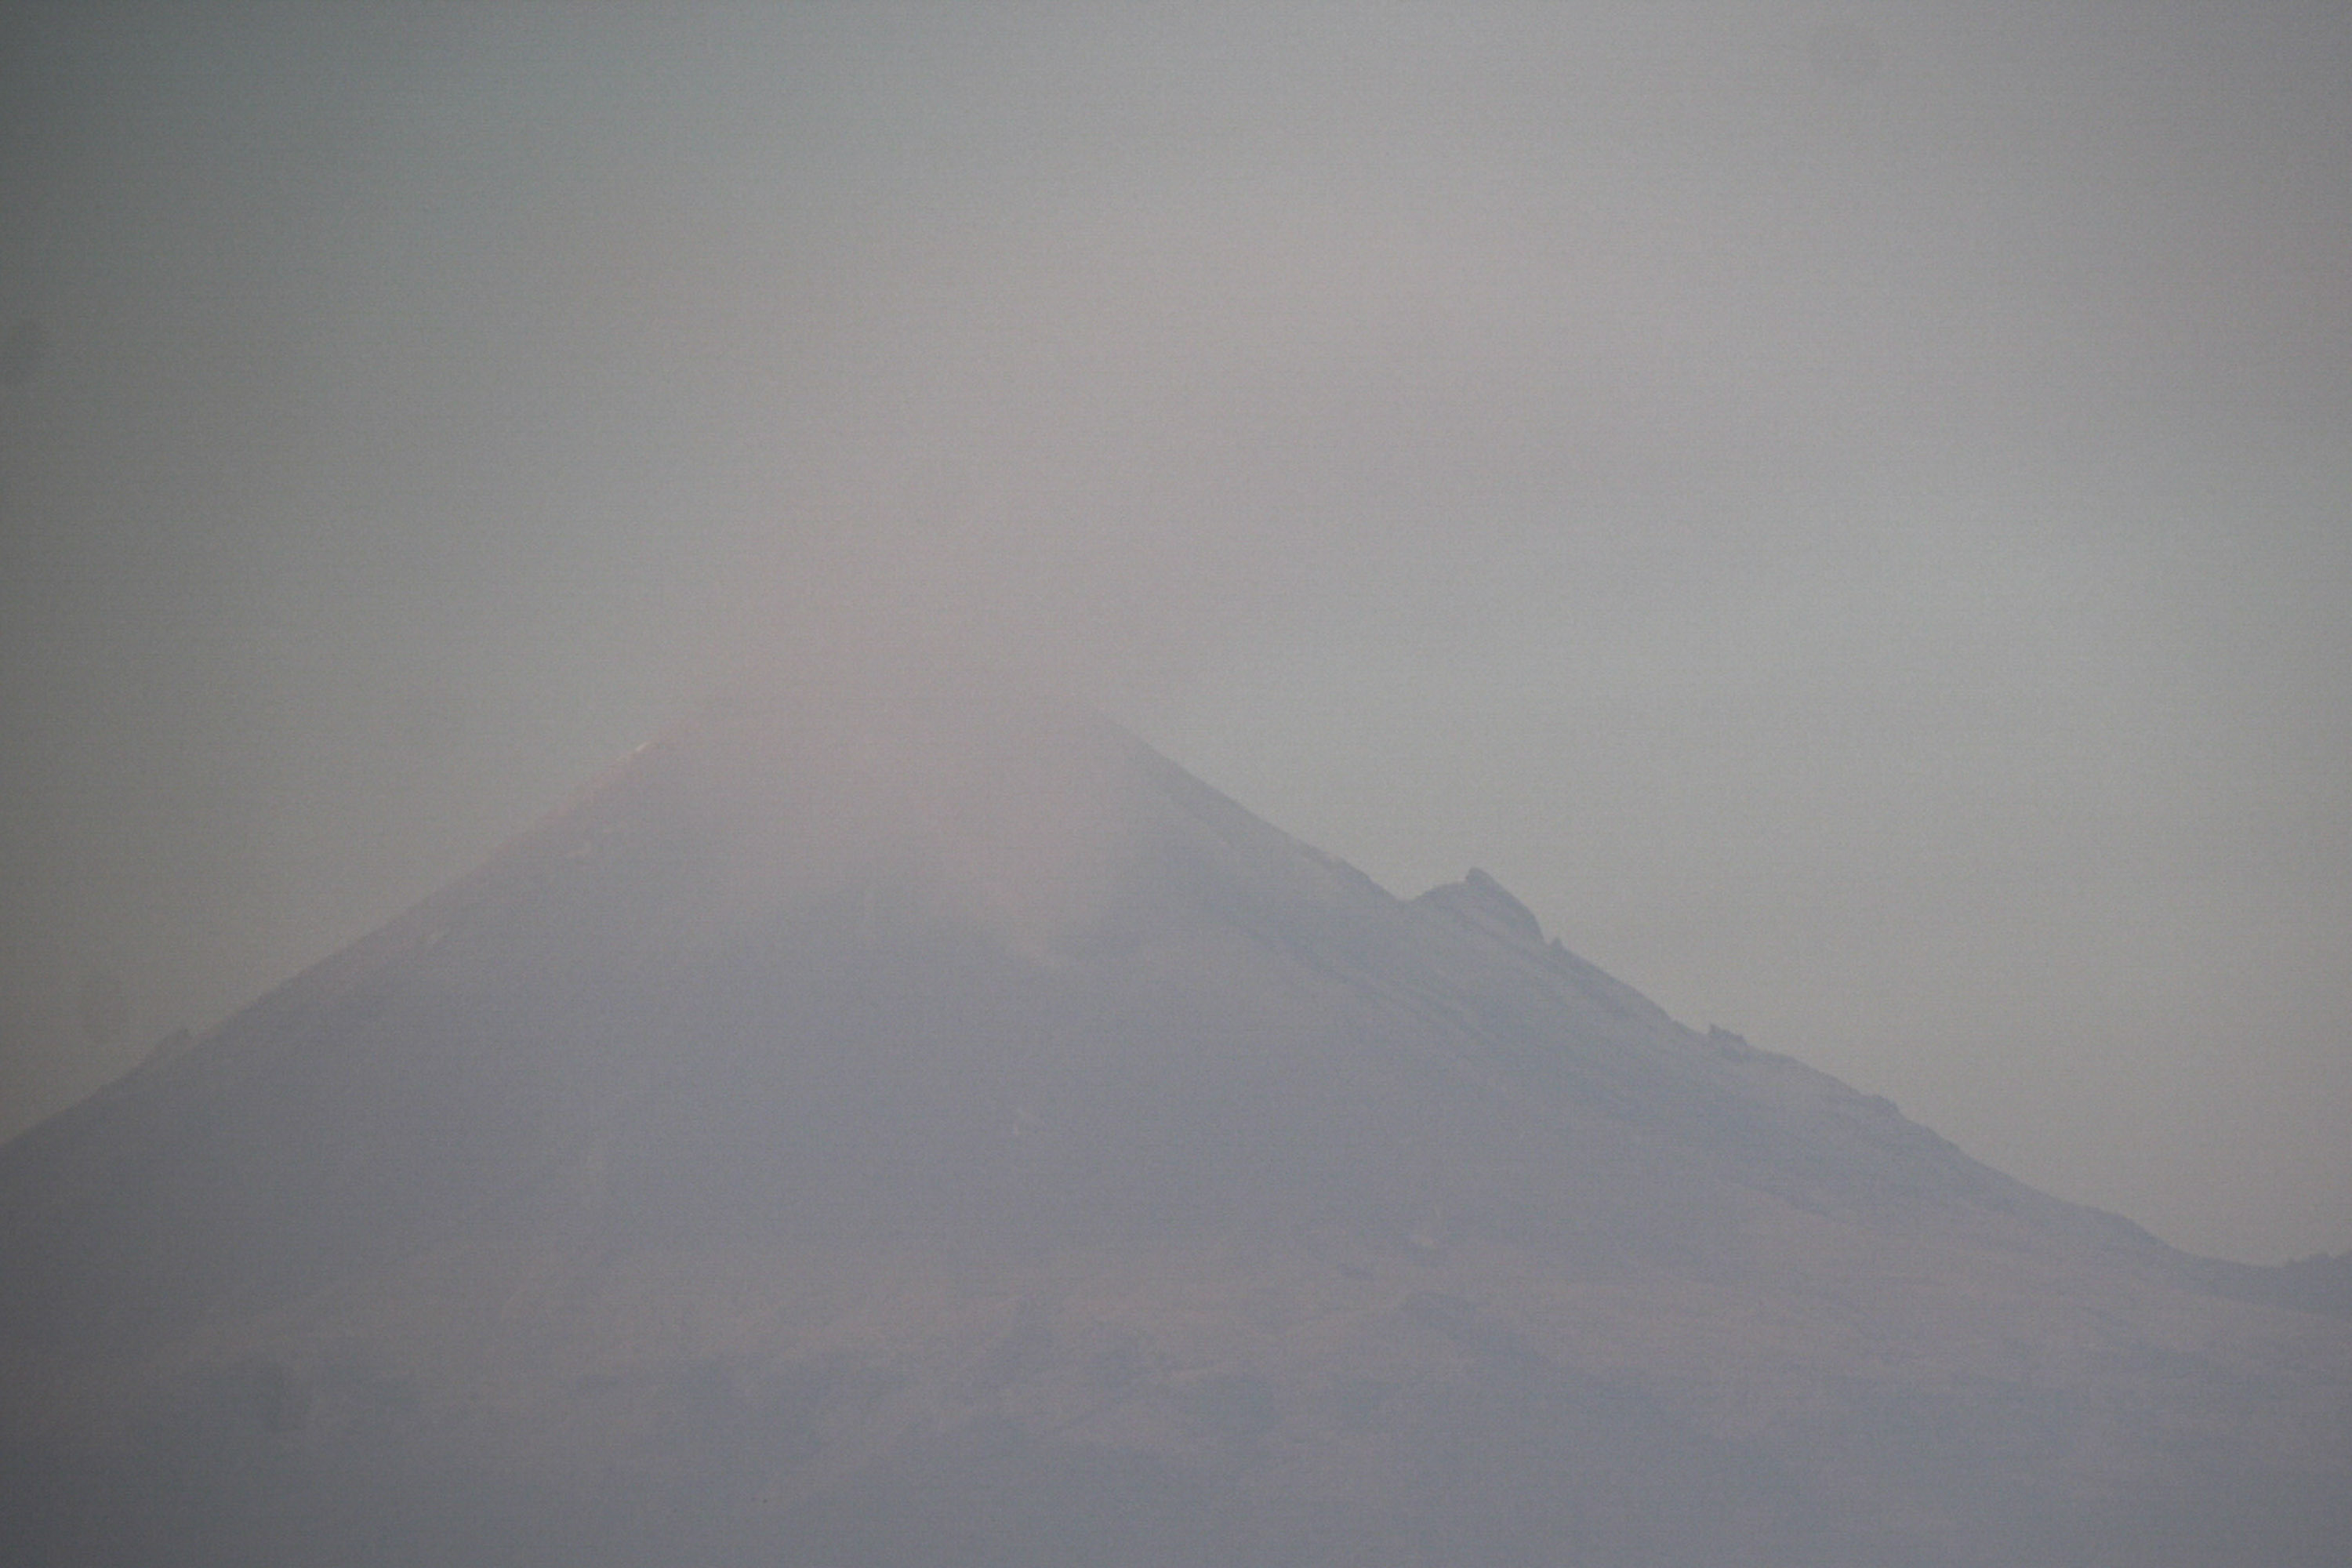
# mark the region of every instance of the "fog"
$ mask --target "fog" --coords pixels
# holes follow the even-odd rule
[[[446,880],[718,687],[765,668],[862,693],[945,669],[1066,685],[1265,816],[1407,895],[1484,866],[1570,946],[1696,1026],[1717,1022],[1894,1100],[1987,1162],[2200,1250],[2258,1261],[2352,1247],[2352,9],[2314,2],[2241,14],[2176,5],[697,8],[690,16],[546,6],[10,6],[0,43],[0,1132],[26,1127],[122,1072],[175,1026],[205,1026]]]

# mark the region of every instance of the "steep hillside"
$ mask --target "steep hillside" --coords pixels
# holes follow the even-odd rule
[[[1697,1035],[1557,944],[1484,872],[1407,901],[1269,826],[1111,726],[1050,705],[943,702],[862,710],[739,697],[643,752],[463,882],[0,1153],[0,1426],[11,1561],[942,1563],[2339,1563],[2352,1530],[2352,1331],[2297,1275],[2211,1265],[1985,1168],[1885,1103],[1719,1031]]]

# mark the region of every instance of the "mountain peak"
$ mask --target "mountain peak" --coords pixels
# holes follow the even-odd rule
[[[1528,944],[1540,945],[1544,939],[1539,921],[1527,907],[1486,871],[1472,867],[1461,880],[1432,889],[1414,900],[1418,904],[1445,910],[1476,926]]]
[[[2043,1563],[2095,1530],[2121,1562],[2160,1556],[2177,1499],[2262,1474],[2193,1521],[2220,1561],[2300,1562],[2281,1549],[2339,1528],[2352,1327],[2293,1309],[2331,1287],[2214,1272],[2124,1226],[2002,1178],[1874,1100],[1784,1058],[1692,1031],[1545,936],[1528,908],[1483,869],[1403,903],[1093,715],[965,692],[867,690],[716,704],[417,910],[0,1152],[0,1557],[60,1563],[362,1560],[384,1540],[462,1543],[436,1561],[497,1562],[519,1528],[582,1563],[1247,1561],[1513,1567],[1578,1561]],[[2028,1540],[1999,1521],[2059,1521]]]

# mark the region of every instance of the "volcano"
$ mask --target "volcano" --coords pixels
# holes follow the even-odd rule
[[[199,1038],[173,1041],[121,1082],[0,1149],[0,1551],[19,1563],[1329,1564],[2343,1563],[2352,1554],[2352,1260],[2270,1270],[2200,1259],[1989,1169],[1882,1100],[1720,1030],[1694,1031],[1568,951],[1485,872],[1406,900],[1270,826],[1108,722],[1066,706],[961,695],[850,703],[738,695],[646,748],[480,868]]]

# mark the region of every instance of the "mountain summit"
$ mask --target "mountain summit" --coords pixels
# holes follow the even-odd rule
[[[224,1024],[0,1150],[0,1538],[12,1563],[2341,1563],[2352,1526],[2352,1325],[2295,1276],[2203,1261],[1990,1170],[1883,1101],[1718,1030],[1696,1034],[1561,946],[1486,872],[1406,901],[1266,825],[1112,725],[1058,705],[961,697],[855,703],[737,697],[647,748],[481,868]]]

